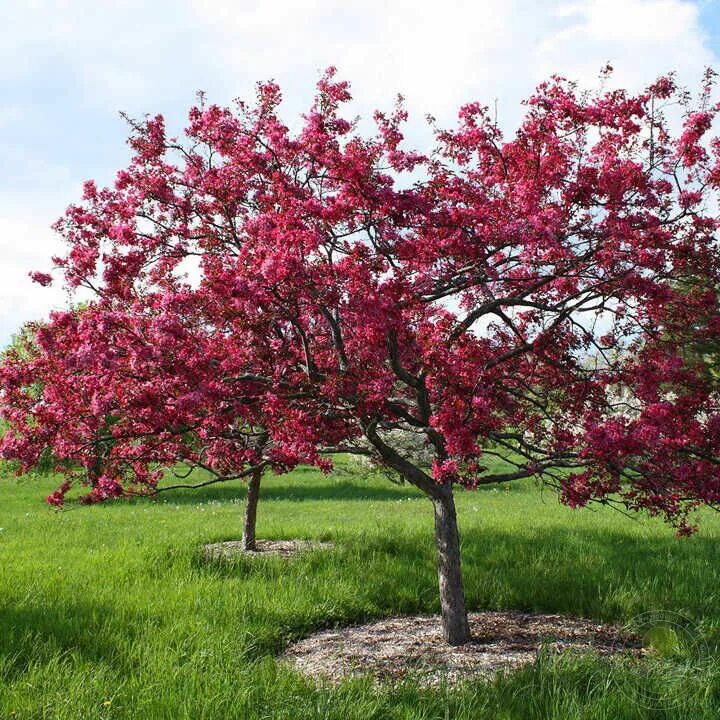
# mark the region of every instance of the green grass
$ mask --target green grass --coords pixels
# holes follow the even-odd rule
[[[707,512],[698,536],[679,541],[657,520],[632,521],[609,509],[572,511],[559,505],[553,494],[528,482],[458,494],[468,607],[567,613],[626,624],[646,611],[676,612],[697,643],[668,659],[641,665],[592,657],[540,658],[535,665],[489,682],[477,681],[455,689],[422,690],[410,682],[380,691],[363,679],[320,690],[274,659],[287,642],[320,628],[399,613],[438,612],[431,505],[411,488],[394,486],[382,478],[360,479],[342,470],[327,477],[303,468],[288,477],[264,479],[258,525],[259,538],[308,538],[333,541],[334,550],[310,553],[290,561],[263,558],[229,564],[204,564],[199,553],[202,544],[240,536],[243,488],[238,484],[169,493],[156,502],[143,500],[92,507],[73,505],[60,514],[47,509],[43,499],[57,480],[0,476],[0,719],[61,719],[108,718],[188,720],[336,718],[342,720],[459,718],[474,719],[720,718],[720,591],[720,519]]]

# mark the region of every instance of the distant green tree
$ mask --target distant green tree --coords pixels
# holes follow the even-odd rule
[[[687,337],[682,333],[674,335],[673,339],[681,345],[684,359],[690,365],[701,367],[704,375],[716,388],[720,386],[720,340],[718,340],[718,331],[720,327],[720,286],[704,286],[698,279],[690,278],[677,283],[675,287],[680,287],[685,293],[707,293],[716,297],[715,307],[709,310],[706,315],[687,328]]]

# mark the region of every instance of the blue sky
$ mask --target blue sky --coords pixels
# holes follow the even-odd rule
[[[49,308],[67,302],[60,287],[44,289],[29,282],[28,270],[49,270],[49,257],[63,248],[48,227],[79,194],[83,179],[92,178],[106,184],[126,161],[126,128],[117,111],[135,114],[163,112],[170,126],[179,129],[198,89],[206,90],[211,101],[225,103],[237,96],[249,96],[255,81],[275,77],[284,87],[288,122],[308,105],[319,71],[332,63],[353,85],[356,112],[368,116],[375,107],[389,108],[398,92],[404,93],[411,116],[409,137],[420,146],[429,140],[423,117],[429,112],[448,123],[460,103],[475,99],[498,104],[501,123],[510,129],[519,117],[519,101],[553,71],[592,85],[606,60],[614,63],[616,83],[638,89],[664,71],[676,70],[684,83],[694,85],[706,64],[720,68],[720,0],[593,0],[569,1],[489,0],[428,2],[405,0],[264,0],[186,0],[179,2],[68,0],[0,0],[0,239],[0,347],[24,321],[46,315]]]
[[[717,0],[706,0],[703,2],[699,3],[700,19],[701,26],[706,35],[708,47],[714,50],[717,54],[720,50],[720,2]]]

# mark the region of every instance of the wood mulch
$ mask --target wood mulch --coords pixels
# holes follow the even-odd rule
[[[241,557],[276,556],[284,558],[290,558],[301,553],[319,549],[328,549],[332,547],[331,543],[297,539],[293,540],[256,540],[256,550],[247,551],[243,549],[241,541],[230,541],[208,544],[203,549],[205,557],[209,560],[231,560]]]
[[[454,684],[462,680],[480,676],[489,677],[499,672],[514,669],[533,662],[542,647],[557,653],[568,651],[593,651],[602,655],[621,653],[643,654],[638,637],[621,632],[617,627],[599,624],[590,620],[554,615],[530,614],[514,612],[483,612],[470,614],[469,618],[473,640],[464,646],[449,646],[443,640],[439,616],[410,616],[385,619],[358,626],[320,632],[290,645],[283,655],[297,670],[316,679],[335,684],[349,676],[370,675],[377,681],[394,682],[413,675],[422,685]]]

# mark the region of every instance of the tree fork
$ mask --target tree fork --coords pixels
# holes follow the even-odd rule
[[[395,449],[387,445],[377,433],[376,422],[370,421],[362,424],[365,435],[386,463],[397,471],[409,482],[420,489],[433,503],[435,522],[435,538],[438,557],[437,563],[443,631],[446,641],[452,645],[463,645],[471,640],[465,602],[461,568],[460,543],[452,484],[440,485],[424,472],[399,454]]]

